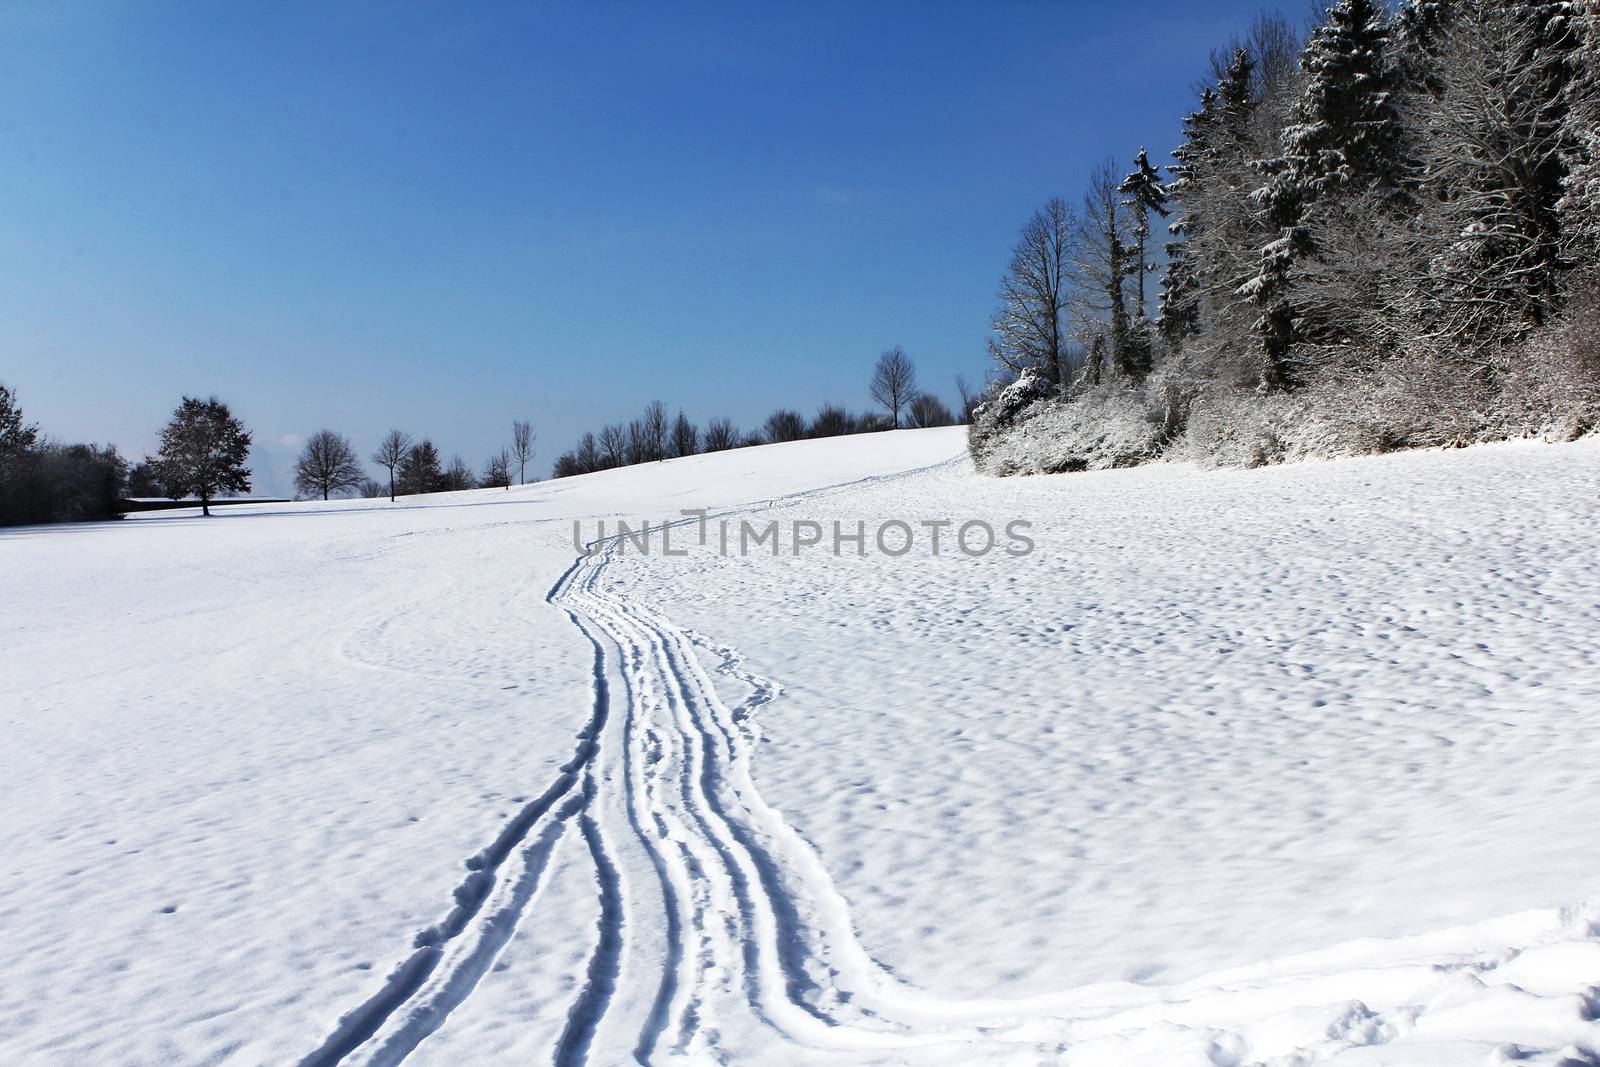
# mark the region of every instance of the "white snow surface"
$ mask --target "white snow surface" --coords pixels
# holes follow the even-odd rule
[[[1223,473],[1173,466],[996,481],[973,474],[957,428],[752,448],[516,488],[431,497],[155,513],[113,524],[0,531],[0,1064],[830,1064],[1313,1065],[1600,1064],[1600,443],[1503,445]],[[693,521],[672,531],[674,557],[611,539],[580,556],[599,519],[662,522],[688,507],[710,511],[705,545]],[[968,556],[951,544],[959,523],[1029,521],[1033,554]],[[719,522],[780,523],[779,553],[720,554]],[[886,519],[913,525],[913,551],[886,557],[871,536]],[[866,554],[831,554],[833,522],[867,527]],[[824,544],[794,551],[794,521],[823,523]],[[922,521],[951,521],[935,556]]]

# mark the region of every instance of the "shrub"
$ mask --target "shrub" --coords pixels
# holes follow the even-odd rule
[[[1563,439],[1572,439],[1600,427],[1600,275],[1593,275],[1575,287],[1566,312],[1527,339],[1506,378],[1504,389],[1505,408],[1516,414],[1525,431]]]
[[[1163,419],[1159,410],[1151,407],[1143,389],[1119,382],[1086,389],[1067,401],[1049,400],[1037,401],[1014,416],[1010,426],[992,435],[979,468],[993,474],[1045,473],[1116,468],[1147,462],[1160,454],[1163,444]]]

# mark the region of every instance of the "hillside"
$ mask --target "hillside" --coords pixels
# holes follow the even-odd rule
[[[994,481],[972,473],[959,427],[747,448],[514,488],[385,501],[252,506],[0,533],[0,702],[8,744],[0,748],[0,904],[10,950],[0,962],[0,1061],[23,1064],[310,1063],[1322,1064],[1588,1063],[1600,1059],[1600,865],[1587,841],[1600,761],[1600,442],[1501,445],[1220,473],[1177,466]],[[708,511],[705,543],[691,517],[645,554],[614,539],[578,553],[618,520],[681,521],[684,508]],[[950,540],[970,521],[999,530],[995,549],[970,555]],[[905,555],[887,555],[873,534],[898,521],[915,537]],[[740,522],[779,537],[739,553]],[[833,553],[833,523],[867,538]]]

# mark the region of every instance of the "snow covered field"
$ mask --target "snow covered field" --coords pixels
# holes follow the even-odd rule
[[[1600,443],[1512,445],[1213,474],[1175,466],[995,482],[971,475],[956,429],[767,446],[529,486],[415,500],[228,508],[209,521],[171,512],[110,525],[0,533],[0,925],[0,1064],[629,1064],[1600,1064]],[[685,507],[784,530],[779,554],[724,555],[681,526],[671,558],[613,542],[580,559],[572,520],[674,518]],[[968,556],[948,543],[956,525],[1029,520],[1033,554]],[[790,546],[795,520],[868,527],[866,556]],[[893,518],[915,526],[919,542],[899,559],[878,553],[869,532]],[[951,520],[940,555],[930,555],[921,520]]]

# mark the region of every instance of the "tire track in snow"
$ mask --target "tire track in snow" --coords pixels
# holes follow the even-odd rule
[[[654,835],[633,827],[654,857],[662,840],[675,839],[685,862],[656,865],[678,888],[665,894],[664,905],[709,897],[712,907],[678,905],[677,927],[686,946],[693,939],[713,947],[714,969],[732,977],[722,984],[743,991],[742,1009],[802,1047],[846,1052],[983,1045],[1056,1052],[1069,1017],[1080,1015],[1070,995],[1012,999],[947,1000],[908,985],[870,957],[857,938],[848,906],[813,849],[761,797],[750,776],[750,757],[760,734],[752,716],[782,691],[778,684],[742,669],[738,652],[678,627],[606,585],[602,579],[621,546],[611,537],[578,560],[580,575],[562,585],[559,599],[569,612],[586,620],[616,648],[630,707],[629,722],[651,723],[651,697],[658,703],[677,755],[655,770],[654,777],[676,777],[676,788],[646,787]],[[642,1063],[657,1039],[675,1031],[679,1053],[709,1024],[691,1005],[716,1001],[718,992],[704,969],[685,965],[677,977],[664,973],[656,1003],[674,1002],[667,1030],[647,1032],[634,1056]],[[697,645],[720,660],[716,669],[749,687],[751,695],[731,709],[724,704],[696,651]],[[767,509],[859,485],[916,473],[874,477],[767,502]],[[648,731],[630,725],[626,748],[645,747]],[[685,980],[695,987],[688,996],[668,983]],[[726,925],[734,940],[732,949],[716,935]]]
[[[610,858],[598,822],[588,809],[580,817],[581,831],[594,864],[600,888],[600,913],[596,948],[589,962],[585,985],[569,1014],[568,1021],[557,1046],[554,1061],[557,1067],[579,1067],[584,1064],[596,1031],[617,986],[621,958],[624,920],[618,870]],[[593,805],[594,794],[591,782],[586,784],[586,808]]]
[[[663,1035],[681,1052],[711,1023],[718,991],[737,987],[760,1021],[793,1037],[808,1037],[823,1047],[880,1047],[927,1044],[931,1035],[893,1035],[874,1026],[841,1043],[823,1037],[841,1024],[816,1005],[822,991],[811,970],[838,976],[811,942],[817,938],[786,889],[783,865],[757,840],[748,813],[723,800],[732,769],[747,757],[743,721],[778,694],[775,683],[736,670],[734,650],[716,647],[723,669],[751,686],[754,695],[731,713],[723,706],[695,656],[693,638],[602,589],[600,578],[619,542],[610,537],[576,559],[546,593],[545,602],[561,607],[593,646],[593,703],[572,757],[545,791],[508,822],[492,842],[471,858],[446,917],[415,935],[413,952],[391,972],[380,989],[347,1015],[299,1067],[333,1067],[359,1052],[372,1065],[398,1065],[470,995],[536,899],[551,852],[575,817],[594,867],[600,908],[595,947],[554,1055],[558,1067],[583,1065],[622,976],[626,928],[620,874],[607,846],[600,791],[618,778],[594,774],[609,716],[608,641],[620,651],[618,669],[627,686],[628,713],[620,748],[627,829],[641,841],[658,875],[667,930],[667,957],[633,1057],[646,1064]],[[915,471],[874,477],[768,500],[764,506],[732,509],[708,519],[763,510],[853,486],[907,476]],[[645,759],[650,737],[669,745],[677,782],[669,784]],[[524,857],[522,876],[508,883],[502,869],[518,850]],[[659,722],[641,697],[648,687],[663,715]],[[755,795],[746,772],[736,796]]]
[[[931,1031],[894,1021],[894,1011],[862,1006],[845,1021],[832,1016],[831,1007],[858,998],[844,970],[832,960],[836,955],[875,975],[861,984],[868,995],[897,982],[860,950],[841,900],[828,882],[820,891],[796,876],[822,874],[820,863],[794,864],[776,852],[783,843],[771,837],[754,811],[767,809],[749,802],[757,795],[746,771],[752,735],[742,721],[778,692],[774,683],[743,674],[754,693],[735,713],[722,704],[697,657],[690,636],[605,589],[600,579],[616,548],[612,543],[585,560],[587,574],[563,587],[563,604],[592,622],[618,648],[632,711],[648,715],[648,696],[658,692],[665,720],[675,726],[677,757],[666,771],[677,778],[675,791],[655,790],[650,797],[658,838],[677,837],[686,859],[695,851],[705,857],[697,879],[713,887],[712,898],[722,913],[708,920],[703,909],[690,909],[683,918],[705,942],[715,945],[717,919],[734,929],[736,943],[717,952],[716,969],[737,975],[747,1010],[763,1023],[808,1046],[841,1049],[894,1048],[967,1040],[975,1035],[938,1026]],[[681,1050],[703,1021],[682,1008],[674,1021]],[[700,1002],[717,998],[700,968],[688,972]],[[693,899],[696,885],[679,885],[672,898]],[[941,1021],[933,1008],[917,1013],[920,1024]],[[734,673],[732,649],[719,649],[725,668]],[[649,1033],[639,1047],[648,1051],[657,1035]]]
[[[610,1066],[628,1055],[647,1065],[660,1049],[695,1062],[726,1062],[735,1053],[719,1041],[723,1025],[752,1020],[801,1052],[836,1052],[845,1063],[870,1058],[911,1063],[910,1049],[931,1047],[942,1063],[1058,1058],[1071,1044],[1160,1022],[1180,1030],[1196,1024],[1186,1003],[1256,993],[1249,984],[1169,992],[1090,988],[1016,1000],[946,1000],[909,986],[871,958],[856,936],[848,905],[813,848],[762,798],[751,777],[751,759],[760,736],[755,714],[782,692],[776,683],[744,670],[737,651],[679,626],[604,581],[620,549],[614,537],[574,561],[544,599],[565,612],[594,648],[594,707],[572,758],[552,785],[478,854],[447,918],[419,935],[417,948],[369,1001],[342,1020],[334,1035],[302,1064],[332,1065],[359,1050],[371,1063],[398,1064],[468,997],[525,914],[537,906],[540,874],[568,825],[576,825],[595,875],[599,909],[594,946],[553,1055],[557,1067]],[[646,915],[659,903],[667,945],[660,967],[640,967],[630,955],[629,908]],[[617,845],[632,836],[648,856],[660,893],[647,907],[629,899]],[[731,709],[719,695],[700,654],[751,692]],[[647,1005],[631,1046],[617,1039],[630,1014],[613,1005]],[[872,478],[770,501],[772,507],[902,474]],[[1323,980],[1311,975],[1257,979],[1260,988]],[[613,690],[621,704],[602,745]],[[520,877],[508,860],[520,852],[524,860]],[[730,509],[728,516],[765,509]]]
[[[550,852],[573,815],[581,811],[593,794],[588,790],[556,807],[586,775],[596,756],[610,709],[603,648],[585,629],[593,646],[593,697],[590,717],[578,733],[574,753],[545,791],[516,814],[489,845],[464,861],[469,873],[453,892],[454,904],[443,920],[419,932],[413,940],[414,951],[391,972],[380,989],[341,1019],[331,1034],[317,1049],[299,1061],[299,1067],[332,1067],[372,1043],[392,1020],[398,1020],[398,1032],[381,1043],[370,1061],[375,1064],[398,1064],[427,1036],[442,1026],[448,1015],[466,999],[512,935],[523,912],[534,897]],[[513,893],[511,906],[493,911],[484,921],[477,921],[499,880],[500,870],[512,853],[524,845],[537,826],[550,823],[528,847],[525,879],[532,878],[527,893]],[[455,940],[471,927],[473,948],[461,954],[442,982],[443,988],[413,1013],[401,1012],[417,1000]],[[544,597],[550,604],[583,561],[580,557],[564,572]],[[582,624],[569,610],[568,614],[582,630]]]

